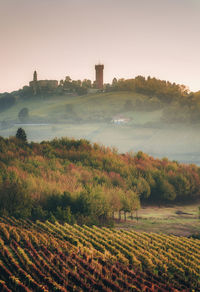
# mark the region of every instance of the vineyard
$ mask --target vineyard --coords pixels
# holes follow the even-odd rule
[[[165,291],[200,291],[200,240],[188,238],[149,233],[139,233],[132,230],[131,231],[73,225],[45,222],[36,221],[36,224],[28,220],[1,217],[0,222],[0,291],[36,291],[40,292],[53,291]]]

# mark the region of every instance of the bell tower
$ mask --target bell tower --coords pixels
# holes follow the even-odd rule
[[[33,76],[33,81],[36,82],[37,82],[37,72],[35,70]]]
[[[37,76],[37,72],[35,71],[34,70],[33,79],[32,86],[33,90],[33,94],[36,95],[38,90]]]
[[[99,89],[103,89],[103,75],[104,65],[100,64],[96,65],[95,64],[96,76],[96,87]]]

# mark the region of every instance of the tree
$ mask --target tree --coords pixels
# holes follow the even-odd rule
[[[152,190],[152,196],[151,196],[155,201],[155,198],[158,202],[165,201],[174,201],[176,197],[176,193],[173,185],[169,183],[167,179],[161,174],[157,172],[155,175],[155,181],[156,183]]]
[[[60,82],[59,86],[64,86],[64,80],[62,80],[64,79],[60,80]]]
[[[182,174],[178,173],[169,177],[169,181],[173,186],[175,190],[177,197],[181,198],[182,199],[190,194],[191,189],[190,188],[190,184],[189,180]]]
[[[10,181],[8,180],[4,182],[3,183],[0,188],[0,201],[1,199],[0,213],[1,217],[3,215],[13,216],[19,218],[24,218],[29,217],[31,213],[31,209],[32,205],[31,198],[27,191],[27,186],[25,185],[19,181]]]
[[[16,133],[16,138],[22,140],[23,142],[27,142],[27,136],[24,130],[25,129],[19,128],[18,129]]]
[[[29,116],[29,112],[28,108],[23,108],[19,111],[18,115],[18,119],[19,117],[20,122],[26,122],[27,121]]]
[[[139,197],[137,193],[130,190],[127,191],[127,196],[129,196],[130,204],[131,219],[133,219],[133,211],[136,211],[136,215],[137,213],[137,212],[140,208],[140,201]],[[138,214],[137,217],[138,219]]]
[[[141,177],[137,179],[132,183],[136,186],[135,187],[134,190],[140,195],[141,199],[145,199],[149,197],[151,193],[151,189],[148,182],[142,177]]]
[[[78,87],[76,88],[76,92],[78,95],[82,95],[87,94],[87,88],[83,87]]]
[[[126,213],[131,211],[131,201],[129,195],[128,197],[126,192],[123,192],[121,197],[122,209],[120,210],[124,211],[124,218],[126,222]]]
[[[85,79],[84,79],[82,83],[82,86],[86,88],[91,88],[92,87],[92,83],[91,80]]]
[[[114,221],[114,216],[115,212],[118,212],[119,214],[119,221],[121,220],[121,216],[122,204],[121,199],[123,191],[119,188],[110,188],[108,194],[110,195],[108,196],[109,202],[109,207],[112,213],[112,217]]]
[[[71,80],[70,76],[66,76],[65,78],[65,82],[67,82],[71,83],[72,80]]]
[[[117,79],[115,78],[114,77],[112,81],[112,85],[114,88],[117,84]]]
[[[33,93],[33,88],[29,86],[24,86],[22,90],[20,92],[20,96],[24,98],[31,97],[32,97],[34,92]]]
[[[55,215],[55,218],[63,223],[66,222],[70,224],[71,223],[74,221],[71,213],[70,207],[68,206],[65,208],[63,208],[59,206],[56,209],[56,211],[54,215]]]
[[[12,94],[6,93],[5,94],[1,94],[0,97],[0,112],[1,112],[11,107],[16,103],[16,99]]]
[[[127,212],[131,212],[131,216],[132,218],[132,213],[140,208],[140,201],[138,196],[136,192],[129,190],[127,191],[122,193],[121,200],[122,205],[122,209],[120,209],[124,211],[124,216],[125,222],[127,217],[126,214]]]

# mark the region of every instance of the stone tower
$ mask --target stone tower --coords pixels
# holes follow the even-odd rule
[[[96,75],[96,87],[99,89],[103,89],[103,73],[104,65],[100,64],[99,65],[95,65]]]
[[[34,96],[35,95],[36,95],[38,90],[37,77],[37,73],[38,72],[34,71],[33,78],[32,87]]]
[[[37,72],[35,70],[33,76],[33,81],[36,82],[37,82]]]

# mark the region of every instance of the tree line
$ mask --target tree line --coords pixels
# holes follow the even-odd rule
[[[180,98],[180,97],[187,96],[189,92],[189,90],[185,85],[181,85],[167,81],[158,79],[154,77],[153,78],[149,76],[149,77],[145,78],[144,76],[136,76],[135,78],[129,79],[118,79],[118,81],[115,77],[112,82],[111,90],[121,91],[125,90],[126,91],[133,91],[150,96],[156,96],[162,101],[165,103],[169,103],[173,100],[176,99],[176,100]]]

